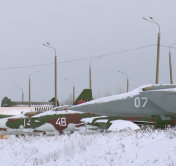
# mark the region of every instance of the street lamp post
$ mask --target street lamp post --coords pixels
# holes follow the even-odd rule
[[[15,85],[14,86],[22,90],[22,103],[24,100],[24,96],[23,89]]]
[[[74,82],[66,78],[64,78],[64,79],[73,83],[73,104],[75,100],[75,87]]]
[[[92,89],[91,76],[91,62],[95,61],[96,60],[101,59],[103,57],[98,57],[100,58],[95,59],[90,62],[89,73],[89,81],[90,89]]]
[[[55,107],[57,107],[57,60],[56,49],[54,47],[49,44],[49,42],[46,42],[46,44],[43,44],[44,46],[54,49],[55,53]]]
[[[129,82],[128,75],[127,74],[123,72],[118,70],[118,72],[119,72],[126,75],[127,77],[127,91],[128,93]]]
[[[160,51],[160,35],[161,37],[160,30],[160,25],[152,18],[154,17],[148,17],[153,21],[147,20],[149,19],[143,18],[143,19],[148,21],[154,24],[158,25],[159,29],[158,37],[157,48],[157,56],[156,71],[156,84],[158,84],[159,80],[159,65]]]
[[[36,73],[40,71],[37,71],[32,73],[29,75],[29,107],[31,107],[31,86],[30,83],[31,85],[30,77],[31,75]]]
[[[169,60],[170,74],[170,84],[173,84],[172,69],[171,58],[171,54],[170,50],[171,46],[176,44],[175,42],[174,44],[170,45],[169,48]]]

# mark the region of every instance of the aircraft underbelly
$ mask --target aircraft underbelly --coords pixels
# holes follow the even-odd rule
[[[67,127],[68,128],[66,128],[63,130],[64,132],[69,131],[75,131],[75,124],[71,123],[69,123]]]
[[[6,131],[2,132],[0,132],[0,134],[2,134],[9,135],[7,134],[12,135],[17,135],[24,134],[28,134],[32,133],[31,129],[12,129],[8,128]]]
[[[55,127],[51,124],[50,123],[46,123],[36,128],[36,130],[49,132],[50,131],[56,131]]]

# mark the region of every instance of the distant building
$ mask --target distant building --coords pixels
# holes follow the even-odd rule
[[[53,97],[50,101],[46,102],[35,102],[37,101],[31,102],[31,107],[34,107],[35,109],[35,111],[47,111],[53,108],[54,106],[55,108],[55,101],[54,103],[55,99]],[[20,101],[10,101],[12,100],[7,98],[9,97],[4,97],[1,103],[1,107],[29,107],[29,102],[25,101],[24,102]],[[59,103],[56,104],[59,106]]]

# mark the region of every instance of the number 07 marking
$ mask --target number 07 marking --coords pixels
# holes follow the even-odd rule
[[[146,97],[142,97],[143,100],[145,100],[143,105],[142,106],[142,107],[146,107],[145,106],[148,100]]]
[[[134,104],[136,108],[139,108],[141,105],[141,100],[145,100],[142,106],[143,107],[145,107],[147,103],[148,100],[147,97],[142,97],[141,99],[138,97],[136,97],[134,101]]]

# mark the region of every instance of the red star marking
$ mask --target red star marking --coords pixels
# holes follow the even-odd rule
[[[81,99],[79,102],[78,100],[79,104],[85,103],[83,102],[86,102]]]

